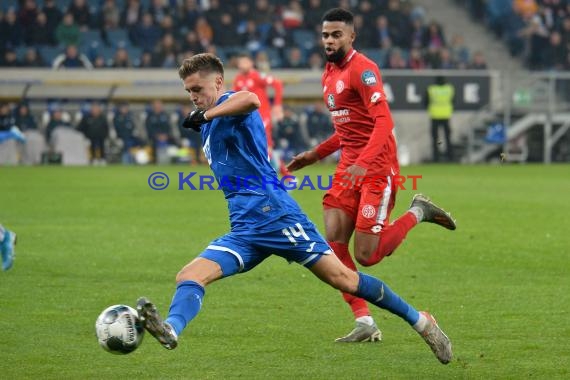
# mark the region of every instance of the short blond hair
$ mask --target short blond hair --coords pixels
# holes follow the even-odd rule
[[[212,73],[216,73],[220,74],[223,79],[224,73],[224,69],[223,64],[219,58],[213,54],[209,53],[202,53],[194,55],[190,58],[184,60],[179,68],[178,72],[181,79],[183,80],[187,77],[197,72]]]

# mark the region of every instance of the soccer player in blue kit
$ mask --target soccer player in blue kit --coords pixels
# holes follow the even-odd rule
[[[249,271],[273,254],[304,266],[324,282],[339,290],[353,294],[402,318],[420,334],[442,364],[448,364],[452,357],[451,342],[428,312],[419,312],[390,289],[383,281],[360,272],[355,272],[342,264],[313,224],[279,182],[277,176],[268,159],[264,126],[258,110],[260,103],[256,95],[248,91],[230,92],[224,91],[224,69],[221,61],[214,54],[196,54],[183,62],[178,71],[185,89],[196,108],[184,121],[184,126],[201,132],[204,153],[228,203],[231,232],[211,242],[199,256],[183,267],[176,277],[177,285],[167,318],[163,321],[154,304],[144,297],[139,298],[137,305],[138,314],[146,329],[167,349],[175,349],[179,336],[200,310],[207,285],[222,278]]]

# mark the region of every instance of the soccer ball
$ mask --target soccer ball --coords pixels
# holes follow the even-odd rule
[[[137,311],[126,305],[114,305],[105,309],[98,317],[95,324],[96,333],[99,343],[105,350],[114,354],[127,354],[132,352],[141,344],[144,334],[144,328],[138,317]]]

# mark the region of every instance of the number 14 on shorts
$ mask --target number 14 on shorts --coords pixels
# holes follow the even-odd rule
[[[282,229],[282,233],[287,237],[290,242],[296,246],[298,243],[296,239],[302,237],[305,241],[309,241],[310,239],[300,223],[296,223],[294,226],[290,226]]]

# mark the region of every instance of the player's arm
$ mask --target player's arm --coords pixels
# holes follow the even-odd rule
[[[389,136],[392,131],[392,127],[390,123],[390,113],[386,97],[384,93],[381,78],[377,68],[364,68],[359,72],[355,72],[359,76],[355,80],[360,97],[362,102],[367,106],[370,117],[374,119],[374,128],[367,144],[354,164],[360,168],[354,168],[354,172],[347,170],[349,173],[357,175],[364,175],[369,166],[380,153],[388,141]],[[375,79],[368,78],[371,84],[363,84],[361,78],[366,73],[372,73]]]
[[[283,95],[283,82],[279,79],[271,75],[269,75],[264,78],[265,85],[273,88],[274,93],[272,109],[272,116],[278,121],[283,119],[283,109],[282,105]]]
[[[311,150],[303,152],[293,157],[292,161],[287,165],[287,169],[291,171],[299,170],[304,167],[312,164],[326,157],[340,149],[340,141],[339,137],[335,132],[332,136],[318,145],[318,146]]]
[[[206,120],[210,120],[219,117],[241,115],[249,113],[259,108],[261,104],[258,97],[254,93],[247,91],[239,91],[231,95],[223,102],[216,106],[205,111],[204,116]]]

